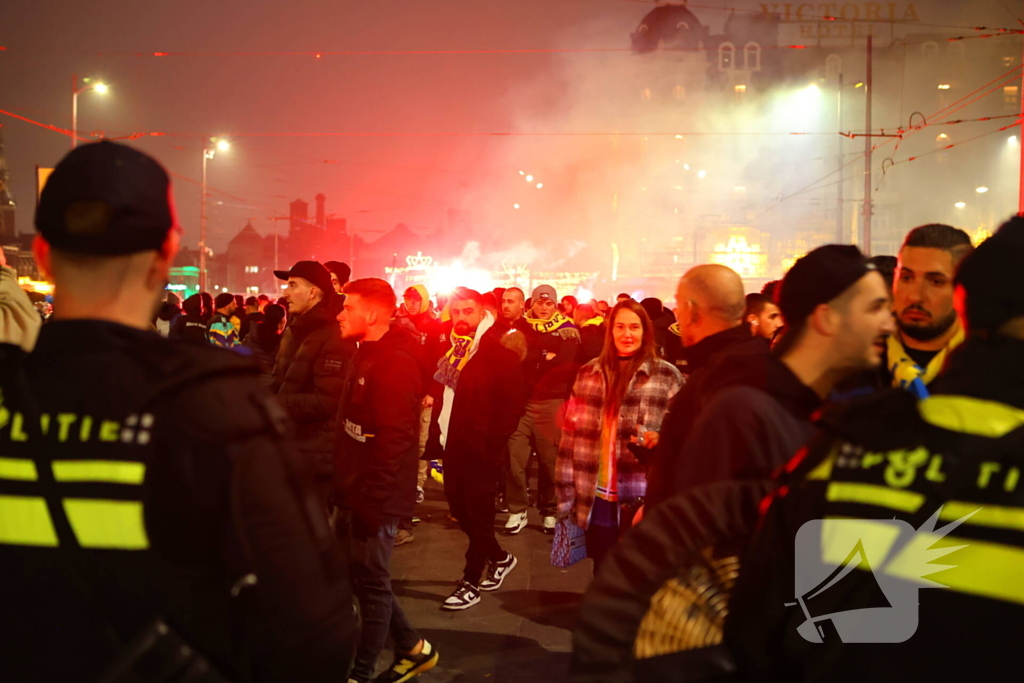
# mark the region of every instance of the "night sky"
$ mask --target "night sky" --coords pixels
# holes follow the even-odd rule
[[[654,4],[640,0],[407,0],[320,2],[202,2],[195,0],[159,3],[101,0],[90,3],[14,0],[0,9],[0,96],[0,108],[53,126],[70,127],[72,74],[101,78],[112,87],[106,97],[90,91],[79,98],[79,134],[102,131],[110,138],[153,132],[192,134],[138,139],[131,143],[154,155],[176,174],[175,192],[188,246],[198,241],[199,191],[202,135],[228,135],[234,147],[210,162],[210,245],[218,251],[249,219],[262,234],[287,225],[272,218],[287,215],[289,201],[325,193],[327,213],[347,218],[357,233],[370,241],[401,221],[422,232],[444,225],[447,208],[469,209],[478,228],[505,231],[539,241],[552,231],[513,208],[522,167],[540,176],[559,162],[543,141],[517,145],[515,139],[496,137],[246,137],[253,133],[500,133],[542,126],[550,132],[561,125],[557,116],[528,117],[528,112],[571,97],[572,77],[590,57],[547,53],[447,55],[272,56],[133,56],[96,53],[441,50],[627,48],[630,33]],[[0,115],[20,231],[31,231],[35,189],[34,166],[53,166],[70,146],[66,136]],[[1013,13],[1024,14],[1021,0],[987,0],[969,3],[934,0],[914,3],[923,21],[1018,24]],[[630,129],[631,121],[604,114],[600,99],[562,128],[584,120],[595,129]],[[718,31],[726,12],[693,8],[703,22]],[[593,56],[596,65],[617,66],[635,55]],[[560,238],[572,239],[575,227],[568,221],[557,226]],[[700,5],[760,7],[760,3],[719,3],[707,0]],[[545,178],[552,199],[559,190],[554,178]]]

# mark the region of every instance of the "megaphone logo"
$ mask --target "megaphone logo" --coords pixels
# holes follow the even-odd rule
[[[804,639],[813,643],[840,641],[844,643],[901,643],[913,636],[918,626],[918,589],[945,586],[926,577],[956,565],[931,563],[967,546],[962,545],[934,548],[935,544],[977,511],[935,530],[941,507],[917,530],[903,520],[873,520],[844,518],[811,520],[802,525],[797,534],[795,546],[795,602],[786,605],[800,607],[806,620],[796,629]]]

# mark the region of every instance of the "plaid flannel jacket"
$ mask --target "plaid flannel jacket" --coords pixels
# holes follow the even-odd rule
[[[576,524],[582,528],[587,528],[597,488],[605,394],[605,381],[596,359],[583,366],[577,376],[570,398],[565,407],[565,418],[556,469],[556,484],[559,515],[575,510]],[[631,381],[620,407],[615,449],[618,460],[618,492],[622,503],[634,502],[645,495],[647,485],[645,468],[630,451],[627,446],[638,425],[643,425],[647,431],[659,431],[671,399],[684,384],[683,377],[675,367],[666,361],[660,359],[643,364]]]

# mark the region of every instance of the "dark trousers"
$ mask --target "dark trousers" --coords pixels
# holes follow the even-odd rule
[[[499,463],[486,461],[482,455],[478,458],[464,457],[444,457],[444,489],[451,513],[458,521],[469,542],[463,579],[475,586],[479,586],[488,562],[496,562],[505,558],[506,554],[497,541],[494,530],[496,516],[495,501]]]
[[[371,679],[378,658],[384,647],[388,634],[392,637],[397,651],[406,652],[413,650],[421,639],[418,633],[409,623],[393,593],[389,568],[399,518],[383,514],[378,532],[364,541],[351,538],[354,588],[360,604],[362,616],[362,632],[351,674],[351,678],[362,683]]]
[[[537,506],[543,516],[554,516],[558,512],[554,483],[560,433],[557,421],[558,413],[564,401],[556,399],[529,402],[517,430],[509,440],[509,463],[507,485],[507,501],[510,513],[515,514],[523,512],[529,507],[527,472],[531,451],[536,450],[538,457],[538,491]]]
[[[619,505],[599,498],[595,498],[590,522],[585,532],[587,555],[594,560],[594,573],[597,574],[604,559],[609,551],[619,542]]]

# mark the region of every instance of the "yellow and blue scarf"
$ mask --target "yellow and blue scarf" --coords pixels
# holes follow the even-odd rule
[[[590,319],[583,323],[581,327],[597,326],[601,326],[605,321],[604,317],[599,316]]]
[[[542,334],[554,333],[558,334],[564,338],[579,338],[579,332],[571,320],[561,313],[557,312],[548,320],[524,317],[524,319],[533,329]]]
[[[959,322],[957,331],[950,341],[928,364],[926,368],[921,368],[912,360],[899,339],[898,333],[890,335],[887,342],[887,355],[888,367],[893,377],[893,387],[905,389],[920,398],[925,398],[930,395],[927,386],[939,373],[944,366],[949,353],[963,342],[966,336]]]

